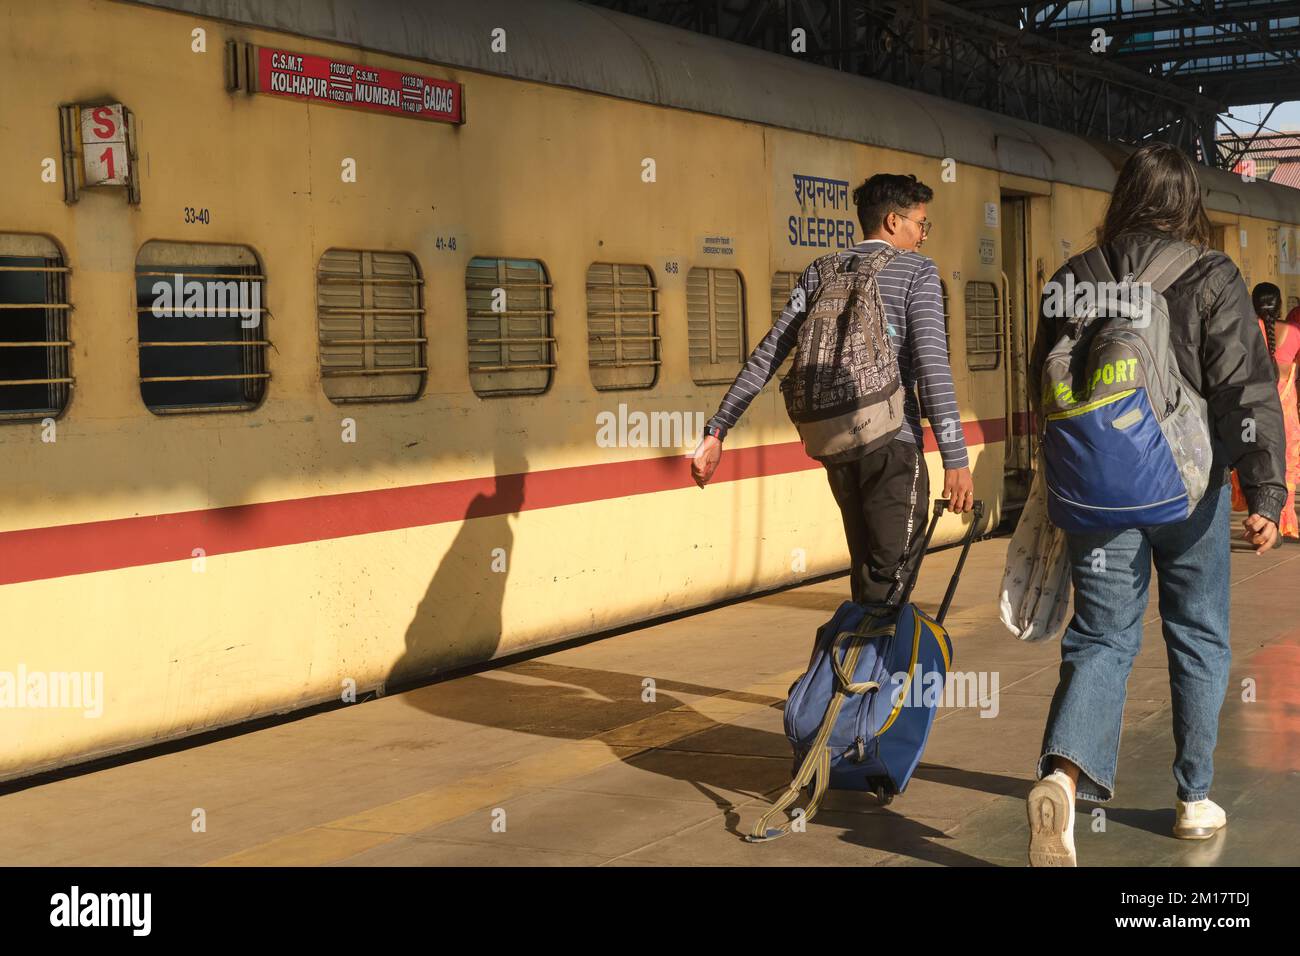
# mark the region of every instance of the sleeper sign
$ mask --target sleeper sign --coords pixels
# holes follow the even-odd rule
[[[825,249],[846,249],[860,240],[855,234],[855,223],[850,215],[851,207],[848,181],[818,175],[793,173],[793,192],[798,211],[787,218],[789,246],[809,247]]]
[[[81,131],[84,179],[85,185],[126,185],[129,180],[129,162],[126,138],[125,110],[121,104],[80,107]]]

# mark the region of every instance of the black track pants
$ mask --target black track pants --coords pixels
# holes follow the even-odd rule
[[[851,558],[851,599],[864,603],[898,601],[920,556],[928,510],[929,482],[925,461],[914,444],[892,439],[881,448],[854,462],[826,466],[830,487],[840,509]]]

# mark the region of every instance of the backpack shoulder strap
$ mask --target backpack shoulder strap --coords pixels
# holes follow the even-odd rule
[[[832,279],[840,270],[840,259],[836,253],[830,253],[817,258],[814,262],[814,267],[818,273],[819,289]]]
[[[1111,283],[1115,281],[1113,273],[1100,249],[1093,247],[1068,259],[1066,265],[1079,281],[1086,284]],[[1056,326],[1058,335],[1063,329],[1072,338],[1078,337],[1087,321],[1087,316],[1073,316],[1074,303],[1070,302],[1067,314],[1061,317]]]
[[[1152,260],[1134,280],[1136,284],[1149,283],[1154,291],[1162,294],[1201,257],[1201,249],[1186,242],[1169,242]]]
[[[854,253],[853,258],[845,267],[844,272],[853,272],[853,285],[856,290],[861,290],[890,262],[903,251],[891,245],[887,245],[882,248],[866,253]]]
[[[881,248],[868,253],[859,255],[856,265],[856,271],[861,274],[869,272],[876,272],[902,253],[902,250],[890,244],[887,244]]]
[[[1117,281],[1115,276],[1099,247],[1094,246],[1082,253],[1071,258],[1069,264],[1077,277],[1086,281],[1112,283]]]

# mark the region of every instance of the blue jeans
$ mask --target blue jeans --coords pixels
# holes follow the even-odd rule
[[[1067,534],[1074,590],[1074,615],[1063,636],[1060,676],[1051,706],[1038,767],[1038,778],[1050,772],[1051,755],[1062,756],[1081,768],[1077,795],[1100,803],[1112,799],[1128,676],[1141,644],[1153,557],[1156,570],[1163,635],[1167,647],[1176,756],[1173,767],[1179,801],[1206,799],[1211,783],[1220,709],[1227,689],[1230,658],[1229,626],[1230,486],[1210,490],[1186,520],[1174,524],[1110,533]]]

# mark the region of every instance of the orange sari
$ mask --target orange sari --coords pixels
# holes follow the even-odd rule
[[[1291,365],[1290,373],[1278,382],[1278,390],[1284,419],[1286,442],[1286,465],[1285,478],[1288,494],[1279,525],[1279,532],[1285,537],[1300,538],[1300,527],[1297,522],[1295,503],[1297,486],[1300,482],[1300,408],[1297,403],[1296,376],[1297,353],[1300,349],[1300,327],[1291,323],[1292,318],[1300,319],[1300,308],[1288,315],[1287,320],[1274,323],[1277,339],[1275,356],[1280,366]],[[1234,510],[1241,511],[1249,510],[1235,470],[1232,473],[1232,494]],[[1264,322],[1259,320],[1260,333],[1264,335]]]

